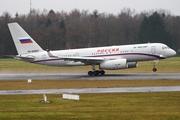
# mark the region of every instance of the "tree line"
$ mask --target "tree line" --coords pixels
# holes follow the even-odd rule
[[[41,12],[37,10],[33,10],[26,15],[18,15],[17,12],[14,18],[8,12],[4,12],[0,17],[0,57],[2,57],[6,54],[17,54],[13,41],[8,28],[7,23],[14,22],[18,22],[39,45],[44,49],[56,50],[59,49],[68,49],[88,47],[106,46],[113,45],[133,44],[138,43],[159,42],[167,44],[170,47],[177,51],[180,49],[180,16],[176,16],[172,15],[169,11],[165,10],[153,11],[138,13],[128,8],[123,8],[118,15],[109,14],[105,13],[99,13],[96,9],[91,13],[87,10],[79,11],[77,8],[68,13],[63,11],[59,12],[55,12],[52,10],[49,11],[45,10]]]

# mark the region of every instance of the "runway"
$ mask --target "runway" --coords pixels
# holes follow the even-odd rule
[[[46,74],[0,74],[0,80],[25,80],[29,79],[36,80],[78,80],[82,79],[87,80],[146,80],[148,79],[152,80],[165,79],[172,80],[170,79],[180,80],[180,73],[130,73],[112,74],[107,74],[103,76],[89,76],[85,74],[81,73],[82,74],[77,73],[77,74],[64,73],[58,74],[53,73],[50,73]]]

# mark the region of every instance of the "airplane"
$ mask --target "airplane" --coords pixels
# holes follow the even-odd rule
[[[163,43],[148,43],[140,44],[122,45],[118,45],[101,47],[83,48],[77,49],[61,50],[57,50],[51,51],[47,49],[48,50],[43,50],[33,39],[18,23],[14,22],[12,23],[8,23],[8,26],[15,45],[18,53],[18,55],[17,55],[12,56],[16,59],[21,60],[27,62],[33,63],[50,66],[86,66],[90,65],[92,66],[92,70],[88,71],[88,75],[90,76],[95,75],[93,76],[103,75],[105,74],[105,70],[116,70],[130,68],[136,68],[138,64],[137,63],[137,62],[142,61],[153,61],[153,71],[155,72],[157,71],[156,64],[159,60],[168,58],[173,56],[176,55],[176,52]],[[99,66],[99,70],[96,70],[95,67],[97,65]]]

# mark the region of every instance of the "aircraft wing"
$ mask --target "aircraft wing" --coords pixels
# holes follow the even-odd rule
[[[64,57],[56,56],[52,55],[50,51],[47,51],[47,52],[49,56],[49,57],[60,58],[66,61],[66,60],[70,61],[79,62],[88,63],[86,64],[91,63],[100,63],[104,61],[104,58],[102,57],[85,57],[87,56],[83,57]]]
[[[104,61],[104,58],[102,57],[59,57],[65,60],[69,60],[77,62],[78,61],[84,62],[87,63],[96,62],[100,63],[100,62]]]

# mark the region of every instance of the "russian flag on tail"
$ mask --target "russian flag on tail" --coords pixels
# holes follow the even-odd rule
[[[19,38],[20,43],[22,44],[26,44],[33,43],[33,41],[29,38]]]

